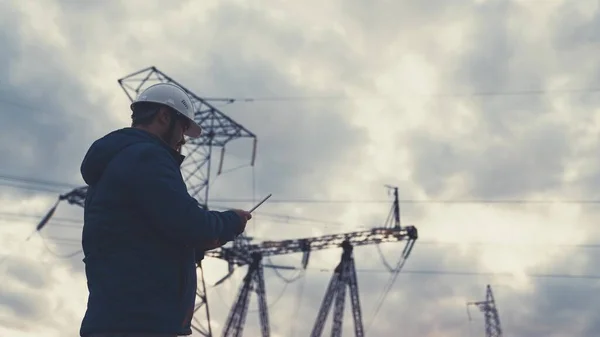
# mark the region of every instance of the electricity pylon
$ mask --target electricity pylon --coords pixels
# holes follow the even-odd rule
[[[469,305],[473,305],[477,306],[484,315],[485,321],[485,329],[486,337],[502,337],[502,330],[498,311],[493,294],[492,290],[490,285],[487,285],[486,300],[482,301],[474,302],[467,302],[467,311],[470,321],[471,317],[468,308]]]

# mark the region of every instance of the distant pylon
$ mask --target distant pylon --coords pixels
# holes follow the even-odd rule
[[[484,313],[485,323],[485,329],[486,337],[502,337],[502,330],[499,315],[494,298],[492,290],[490,285],[487,285],[486,297],[486,301],[472,302],[467,302],[467,312],[469,316],[469,321],[471,318],[468,309],[468,305],[474,305],[478,307],[480,311]]]

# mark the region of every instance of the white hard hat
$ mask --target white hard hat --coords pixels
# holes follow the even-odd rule
[[[132,111],[136,103],[143,102],[159,103],[170,107],[185,117],[190,120],[190,127],[186,130],[185,135],[192,138],[197,138],[201,135],[202,129],[200,125],[194,121],[194,117],[195,113],[193,104],[186,92],[180,87],[170,83],[157,83],[145,89],[131,105]]]

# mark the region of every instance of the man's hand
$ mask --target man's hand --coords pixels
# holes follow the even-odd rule
[[[236,209],[231,211],[234,211],[240,217],[241,221],[241,225],[237,233],[236,234],[238,235],[244,232],[247,222],[247,221],[251,219],[252,217],[251,213],[248,212],[243,210],[239,210]]]
[[[230,210],[234,212],[239,216],[241,223],[237,230],[235,234],[238,235],[242,233],[245,229],[248,220],[252,219],[252,215],[248,212],[243,210],[232,209],[234,210]],[[218,239],[213,241],[207,242],[199,246],[205,251],[212,250],[221,247],[228,242],[221,243]]]

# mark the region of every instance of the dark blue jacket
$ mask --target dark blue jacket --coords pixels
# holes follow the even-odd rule
[[[81,336],[104,332],[140,332],[191,335],[191,322],[196,290],[196,260],[203,257],[202,243],[218,239],[223,243],[234,239],[241,225],[241,218],[233,211],[221,212],[207,211],[200,208],[197,201],[189,195],[179,168],[184,157],[170,148],[158,138],[145,131],[133,128],[126,128],[113,132],[94,142],[88,151],[81,166],[82,177],[89,186],[85,203],[82,241],[89,294],[87,308],[80,330]]]

